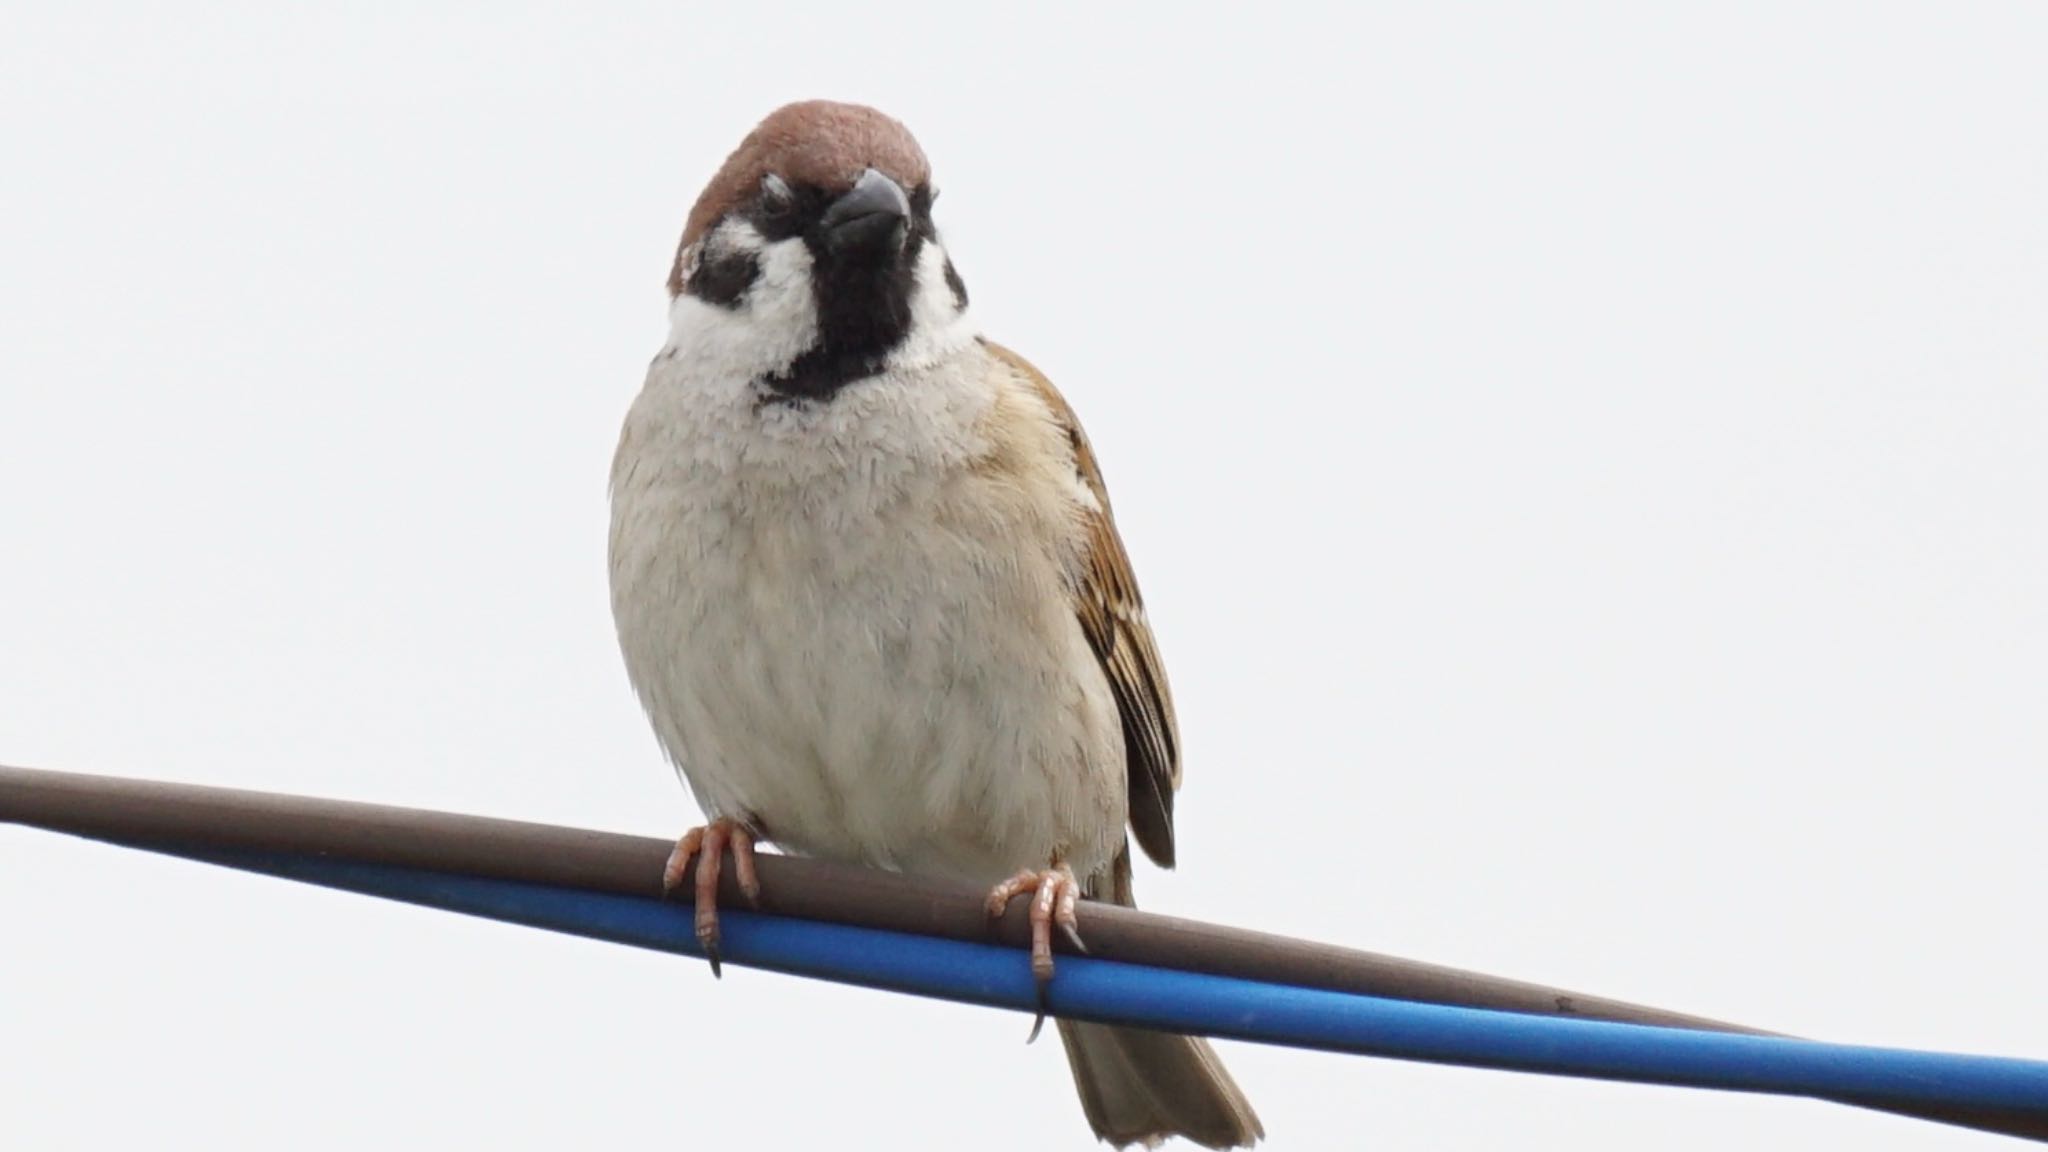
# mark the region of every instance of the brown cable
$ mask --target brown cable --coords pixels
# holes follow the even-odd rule
[[[182,845],[337,857],[353,861],[661,899],[660,875],[672,845],[665,840],[486,817],[213,787],[0,766],[0,821],[141,847]],[[1092,957],[1281,984],[1471,1008],[1756,1035],[1777,1035],[1740,1025],[1394,957],[1101,904],[1081,905],[1081,934]],[[975,885],[908,876],[803,858],[763,854],[759,859],[762,912],[958,940],[1028,945],[1029,931],[1022,902],[994,924],[982,913],[985,892]],[[1841,1102],[2039,1140],[2048,1140],[2048,1120],[1999,1110],[1892,1104],[1860,1098]],[[721,899],[741,900],[730,866],[724,870]]]

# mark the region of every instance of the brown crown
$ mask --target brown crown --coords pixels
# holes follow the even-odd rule
[[[764,177],[772,173],[794,185],[810,185],[835,193],[849,189],[865,169],[873,167],[909,190],[929,183],[929,163],[907,128],[895,119],[867,106],[824,101],[805,101],[785,105],[766,116],[733,151],[704,190],[690,212],[668,284],[672,296],[683,291],[683,253],[728,212],[755,195]]]

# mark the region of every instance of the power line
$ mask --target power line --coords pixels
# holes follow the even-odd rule
[[[1943,1122],[2048,1141],[2048,1062],[1815,1043],[1647,1007],[1406,960],[1103,905],[1083,904],[1081,929],[1091,954],[1064,957],[1048,994],[1048,1008],[1060,1015],[1312,1048],[1522,1071],[1825,1098]],[[664,951],[697,955],[691,917],[659,889],[667,841],[557,826],[247,791],[0,767],[0,819],[333,887]],[[728,961],[878,988],[1029,1011],[1039,1003],[1023,948],[1029,934],[1021,906],[995,925],[984,919],[980,888],[789,857],[762,856],[762,913],[745,913],[737,890],[721,893]]]

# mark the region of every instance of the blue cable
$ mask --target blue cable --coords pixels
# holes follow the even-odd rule
[[[1846,1045],[1785,1038],[1695,1031],[1442,1006],[1214,976],[1064,955],[1046,998],[1055,1015],[1316,1049],[1459,1065],[1725,1090],[1823,1097],[1884,1097],[1903,1103],[2004,1109],[2048,1118],[2048,1062]],[[869,987],[1031,1013],[1039,998],[1025,953],[1019,949],[721,909],[724,962]],[[156,850],[339,889],[660,951],[699,956],[690,907],[653,900],[303,856],[152,848]]]

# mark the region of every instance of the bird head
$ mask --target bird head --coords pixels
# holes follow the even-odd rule
[[[933,225],[930,165],[905,126],[870,107],[811,100],[778,108],[748,134],[707,185],[690,212],[669,279],[677,346],[692,341],[715,346],[719,360],[756,378],[775,398],[796,402],[828,399],[847,385],[896,367],[928,363],[973,337],[965,321],[967,293]]]

